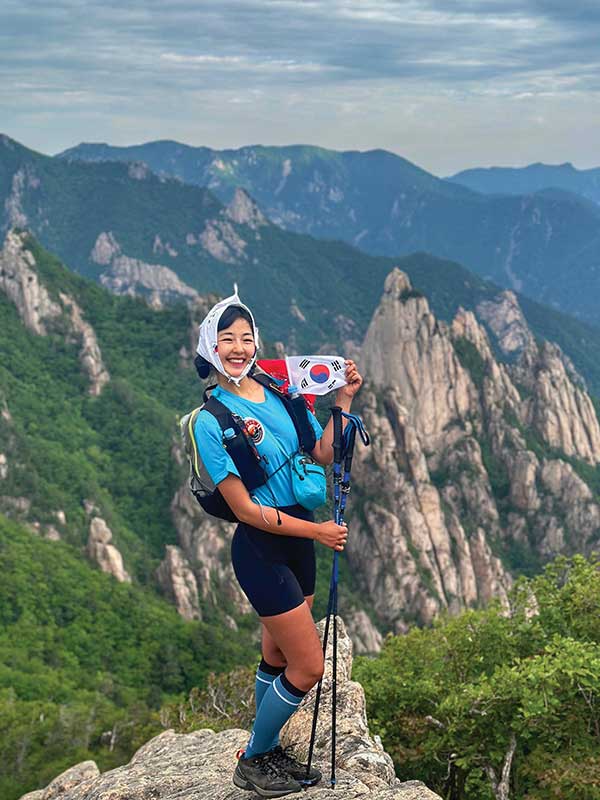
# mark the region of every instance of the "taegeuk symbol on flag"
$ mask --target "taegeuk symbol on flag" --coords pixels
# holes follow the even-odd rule
[[[285,358],[289,379],[289,384],[296,386],[301,394],[308,393],[316,395],[324,395],[346,384],[345,375],[346,368],[344,358],[337,356],[326,356],[317,355],[313,356],[293,356]]]

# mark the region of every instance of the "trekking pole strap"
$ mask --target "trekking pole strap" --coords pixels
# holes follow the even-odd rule
[[[352,414],[342,411],[341,413],[342,417],[348,420],[358,431],[362,441],[365,446],[368,446],[370,443],[370,438],[367,432],[363,422],[361,418],[357,415]]]

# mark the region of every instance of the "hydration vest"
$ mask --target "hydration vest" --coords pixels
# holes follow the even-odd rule
[[[207,396],[207,388],[204,404],[182,417],[180,424],[184,447],[190,466],[190,490],[202,508],[211,515],[227,521],[239,521],[212,480],[200,456],[194,432],[194,427],[197,416],[202,410],[209,411],[217,420],[221,429],[223,445],[233,461],[246,488],[250,493],[267,482],[271,476],[267,472],[265,459],[260,455],[242,418],[216,398]],[[303,397],[299,395],[292,397],[282,390],[271,376],[258,368],[250,376],[267,390],[279,397],[289,415],[298,436],[300,451],[310,454],[316,445],[316,436],[308,415],[308,411]]]

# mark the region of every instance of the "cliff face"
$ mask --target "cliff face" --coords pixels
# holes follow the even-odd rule
[[[166,303],[178,300],[194,301],[198,297],[198,293],[182,281],[172,269],[160,264],[150,264],[123,254],[121,247],[111,231],[100,233],[90,254],[90,261],[106,268],[100,275],[100,283],[112,292],[119,295],[140,296],[146,298],[154,307],[159,308]],[[166,253],[175,259],[178,254],[169,243],[163,243],[157,234],[154,239],[153,252],[158,255]]]
[[[401,632],[409,621],[428,623],[443,608],[452,612],[505,595],[514,571],[525,565],[524,558],[538,563],[560,552],[590,551],[600,529],[598,507],[592,492],[580,475],[597,463],[600,452],[599,428],[593,405],[580,380],[557,346],[547,343],[537,346],[512,295],[504,293],[482,310],[504,351],[521,354],[510,366],[495,360],[488,335],[473,313],[460,310],[450,326],[436,320],[425,298],[413,291],[406,276],[396,269],[387,279],[382,300],[369,327],[360,358],[367,380],[360,403],[373,445],[356,453],[356,507],[347,554],[384,626]]]
[[[102,356],[94,330],[85,320],[82,311],[72,297],[65,293],[59,293],[59,297],[53,299],[37,272],[35,259],[31,251],[26,248],[28,234],[9,231],[0,254],[0,288],[16,307],[25,326],[34,333],[41,336],[47,335],[49,327],[64,315],[67,327],[62,332],[80,343],[79,359],[83,370],[89,378],[89,393],[93,395],[100,394],[104,385],[111,379],[103,363]]]

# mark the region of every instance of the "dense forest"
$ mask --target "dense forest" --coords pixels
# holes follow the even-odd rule
[[[111,577],[93,569],[65,543],[44,541],[0,515],[0,572],[6,577],[0,583],[0,798],[13,800],[26,791],[44,786],[64,769],[81,760],[93,758],[103,770],[127,761],[136,747],[161,729],[157,711],[163,703],[197,686],[204,686],[210,671],[222,671],[256,660],[256,647],[250,643],[254,622],[248,619],[249,630],[234,637],[213,617],[201,622],[185,622],[171,606],[140,585],[120,584]]]

